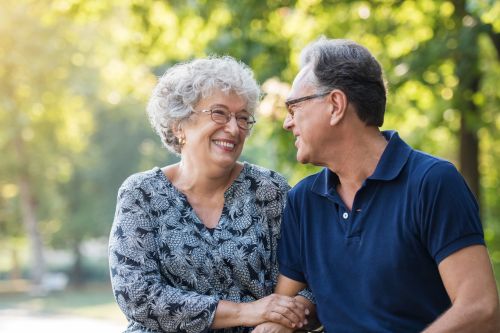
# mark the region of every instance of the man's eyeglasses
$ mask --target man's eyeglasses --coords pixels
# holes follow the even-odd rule
[[[294,113],[293,106],[301,102],[317,98],[323,97],[329,94],[331,92],[328,92],[324,93],[320,93],[306,96],[286,101],[285,102],[286,107],[288,112],[292,118],[294,117]]]
[[[210,114],[211,118],[215,123],[220,124],[227,124],[231,119],[234,115],[238,127],[243,130],[247,130],[251,129],[256,122],[254,117],[249,113],[245,111],[239,112],[235,114],[227,110],[214,108],[216,109],[210,109],[202,110],[201,112]]]

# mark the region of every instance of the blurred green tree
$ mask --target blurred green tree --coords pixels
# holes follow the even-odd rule
[[[413,146],[450,160],[457,164],[480,201],[492,258],[500,272],[500,172],[496,166],[500,164],[500,116],[498,112],[500,93],[496,86],[500,78],[500,2],[491,0],[344,1],[340,0],[227,1],[89,0],[22,0],[15,3],[0,2],[0,145],[4,157],[0,162],[0,231],[7,236],[24,234],[16,222],[21,218],[32,245],[33,271],[37,281],[43,272],[42,237],[53,246],[73,249],[75,260],[74,277],[82,276],[80,247],[84,239],[107,236],[112,219],[117,188],[127,175],[157,165],[172,163],[177,158],[165,152],[146,122],[145,103],[158,76],[174,63],[215,53],[231,55],[252,66],[265,91],[256,126],[241,158],[278,170],[285,174],[292,184],[317,168],[297,164],[291,135],[281,129],[285,113],[283,103],[298,67],[298,57],[302,47],[319,36],[353,39],[368,47],[382,63],[390,87],[385,128],[395,128]]]
[[[287,175],[293,184],[315,168],[296,165],[290,136],[281,129],[284,113],[282,102],[287,90],[278,88],[285,82],[290,82],[298,69],[298,55],[305,44],[321,35],[333,38],[350,38],[368,47],[383,64],[389,84],[389,97],[385,128],[395,128],[415,147],[450,160],[458,166],[481,205],[487,241],[491,245],[494,261],[500,263],[499,187],[500,183],[497,168],[491,167],[499,164],[498,129],[500,123],[498,112],[500,93],[494,86],[499,79],[500,5],[498,1],[487,0],[345,1],[338,0],[322,1],[257,1],[253,0],[208,2],[197,0],[186,2],[142,2],[142,7],[165,6],[175,9],[179,21],[189,20],[200,22],[199,27],[210,23],[219,30],[206,45],[205,53],[231,54],[253,67],[261,83],[273,78],[268,85],[269,92],[263,103],[271,106],[271,111],[260,112],[261,123],[257,125],[244,153],[245,158],[279,170]],[[145,34],[155,31],[157,36],[168,35],[170,31],[159,29],[147,11],[135,11],[140,17]],[[145,48],[151,50],[161,45],[152,40]],[[172,61],[167,52],[160,64]],[[225,19],[214,22],[214,16]]]
[[[17,201],[20,216],[24,224],[31,247],[31,269],[34,286],[39,286],[45,271],[45,262],[42,236],[39,223],[41,216],[48,220],[55,219],[61,211],[63,200],[57,190],[57,184],[70,180],[73,170],[72,159],[86,149],[88,133],[92,131],[93,124],[92,117],[86,105],[86,100],[74,92],[71,86],[67,84],[79,59],[75,51],[74,39],[76,31],[70,22],[55,19],[47,2],[24,1],[20,2],[1,2],[0,7],[0,45],[1,51],[0,68],[0,145],[2,152],[2,187],[18,194]],[[3,198],[9,199],[9,194]]]

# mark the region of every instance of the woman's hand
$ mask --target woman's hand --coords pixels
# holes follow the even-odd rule
[[[291,297],[276,294],[272,294],[253,302],[240,304],[242,310],[241,314],[244,321],[244,326],[256,326],[265,322],[271,322],[283,325],[291,329],[303,327],[307,322],[306,315],[309,315],[309,310],[300,302]]]
[[[294,331],[294,330],[279,324],[270,322],[266,322],[255,327],[255,329],[251,332],[256,333],[290,333]]]
[[[276,294],[272,294],[255,301],[246,303],[237,303],[225,300],[220,300],[218,304],[214,320],[211,326],[212,329],[218,329],[238,326],[253,327],[263,323],[270,322],[280,324],[288,328],[293,329],[301,328],[308,323],[306,317],[311,311],[301,302],[292,297]]]

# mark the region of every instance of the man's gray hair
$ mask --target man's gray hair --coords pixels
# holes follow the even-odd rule
[[[366,125],[379,127],[383,125],[385,111],[387,90],[380,64],[367,48],[353,41],[345,39],[328,39],[324,37],[320,38],[306,46],[301,53],[301,68],[310,65],[314,76],[312,84],[317,87],[320,93],[338,89],[345,93],[350,103],[354,105],[358,116]]]
[[[176,64],[165,72],[156,85],[151,96],[147,107],[147,111],[151,125],[161,139],[165,147],[172,152],[180,154],[180,143],[173,130],[175,126],[188,119],[194,111],[193,109],[200,100],[209,96],[216,91],[227,93],[234,92],[246,101],[246,110],[254,115],[260,95],[260,89],[254,77],[252,70],[246,65],[229,56],[213,57],[192,60],[188,62]]]

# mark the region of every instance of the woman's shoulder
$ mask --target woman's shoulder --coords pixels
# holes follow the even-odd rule
[[[120,191],[132,191],[141,189],[146,187],[150,187],[153,184],[157,184],[163,181],[162,177],[163,173],[159,167],[154,167],[152,169],[135,173],[127,177],[121,185],[120,187]]]
[[[245,162],[243,171],[245,175],[245,177],[252,178],[258,183],[263,184],[275,184],[280,188],[284,189],[288,191],[290,187],[285,177],[278,172],[261,166]]]

